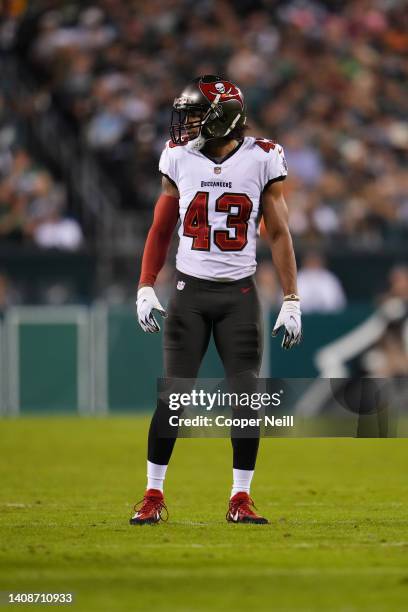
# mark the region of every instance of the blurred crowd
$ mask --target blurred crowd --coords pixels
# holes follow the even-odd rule
[[[53,179],[47,169],[40,165],[33,159],[25,148],[21,147],[16,148],[4,146],[1,138],[5,139],[10,127],[4,127],[0,131],[0,240],[2,245],[13,244],[33,244],[43,248],[55,248],[64,250],[75,251],[82,245],[82,232],[78,223],[74,220],[64,216],[66,197],[64,187]]]
[[[158,190],[157,160],[167,137],[171,102],[190,78],[203,73],[221,74],[238,83],[244,91],[249,109],[249,133],[278,140],[285,148],[290,175],[285,187],[291,211],[291,229],[295,235],[313,240],[340,236],[356,244],[376,248],[386,240],[403,240],[408,230],[408,177],[404,169],[408,144],[406,91],[408,38],[408,14],[403,0],[285,0],[149,0],[100,0],[92,3],[51,0],[36,3],[15,28],[14,37],[18,47],[40,78],[39,87],[51,92],[56,103],[115,180],[121,192],[123,207],[150,209]]]
[[[219,74],[239,83],[248,103],[248,134],[275,139],[284,146],[290,173],[285,185],[292,234],[307,247],[301,262],[299,280],[307,311],[339,312],[347,302],[340,281],[331,272],[319,248],[327,246],[365,248],[377,251],[387,245],[403,247],[408,237],[408,176],[405,169],[408,148],[407,97],[408,14],[404,0],[148,0],[90,0],[3,0],[0,16],[0,53],[18,58],[36,85],[33,97],[8,109],[0,89],[0,244],[27,244],[76,252],[85,242],[79,223],[68,216],[70,191],[18,133],[28,111],[33,116],[50,104],[84,148],[93,152],[107,176],[116,183],[126,215],[140,210],[141,235],[159,189],[158,159],[168,135],[172,100],[192,77],[205,73]],[[272,305],[279,303],[280,292],[269,257],[259,265],[258,280],[264,298]],[[110,287],[112,301],[123,301],[124,284]],[[2,292],[11,302],[17,299],[3,277]],[[164,291],[171,271],[164,269]]]

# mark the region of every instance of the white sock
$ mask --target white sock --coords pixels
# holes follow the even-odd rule
[[[254,474],[254,470],[249,470],[233,469],[233,484],[232,488],[231,497],[233,497],[236,493],[241,492],[245,492],[249,494],[250,490],[251,482]]]
[[[157,464],[147,461],[147,489],[154,489],[159,490],[163,493],[163,488],[165,476],[166,475],[167,465],[161,465]]]

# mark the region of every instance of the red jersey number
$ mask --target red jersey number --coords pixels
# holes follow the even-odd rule
[[[208,192],[204,192],[198,191],[190,203],[185,214],[183,226],[183,234],[188,237],[193,238],[192,247],[193,250],[208,251],[210,250],[210,232],[211,228],[208,222]]]
[[[248,223],[252,210],[253,205],[248,195],[242,194],[225,193],[217,199],[215,209],[218,212],[229,213],[227,218],[226,227],[235,230],[235,234],[232,238],[229,231],[223,230],[214,230],[214,242],[221,251],[240,251],[245,248],[248,242],[247,236],[248,230]],[[238,208],[237,212],[231,212],[232,207]]]
[[[247,244],[248,223],[252,210],[253,205],[249,197],[245,194],[223,193],[216,201],[215,212],[228,213],[226,224],[227,230],[214,230],[214,244],[222,251],[241,251]],[[200,192],[196,193],[189,205],[185,214],[183,226],[183,235],[192,238],[192,250],[209,251],[211,230],[208,220],[208,192]],[[231,212],[233,206],[238,211]],[[231,236],[229,230],[233,230],[234,235]]]

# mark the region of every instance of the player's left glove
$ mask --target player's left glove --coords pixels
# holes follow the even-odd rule
[[[152,314],[153,310],[157,310],[163,317],[167,316],[166,312],[160,303],[154,291],[153,287],[149,286],[143,286],[138,291],[136,304],[138,320],[140,325],[145,332],[154,333],[160,331],[160,327],[154,315]]]
[[[301,313],[300,304],[299,300],[288,300],[283,302],[281,309],[272,332],[272,336],[275,337],[283,326],[284,330],[284,334],[282,342],[282,348],[289,349],[294,345],[299,344],[302,338]]]

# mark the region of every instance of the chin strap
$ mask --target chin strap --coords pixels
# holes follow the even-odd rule
[[[202,135],[200,134],[199,136],[194,139],[188,141],[186,145],[186,148],[190,150],[194,150],[198,151],[202,149],[207,139]]]
[[[238,113],[235,118],[232,122],[230,126],[227,130],[225,134],[225,136],[229,134],[234,128],[236,124],[241,116],[241,113]]]

